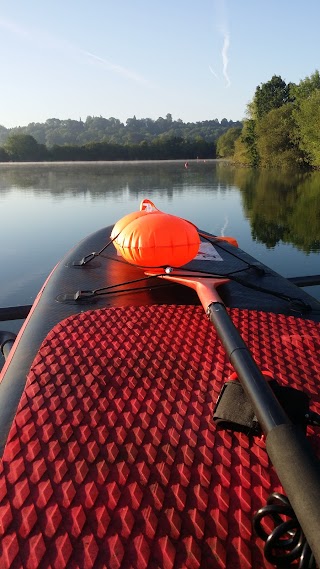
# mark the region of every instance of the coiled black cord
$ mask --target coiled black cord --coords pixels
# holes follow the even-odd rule
[[[314,556],[300,526],[299,522],[295,514],[287,497],[277,492],[270,495],[267,501],[267,505],[259,509],[253,518],[253,527],[256,534],[265,542],[264,551],[264,555],[267,561],[280,568],[289,568],[292,563],[296,562],[295,566],[299,569],[316,569]],[[268,517],[271,518],[275,527],[269,535],[262,526],[263,519]]]

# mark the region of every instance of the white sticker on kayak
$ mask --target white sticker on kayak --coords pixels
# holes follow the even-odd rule
[[[212,244],[208,242],[201,242],[200,245],[197,255],[194,258],[194,260],[211,261],[223,261],[222,257],[220,255]]]

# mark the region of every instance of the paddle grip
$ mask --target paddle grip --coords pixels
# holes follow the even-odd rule
[[[270,431],[266,438],[266,445],[267,451],[298,520],[317,562],[320,568],[320,541],[319,537],[320,521],[320,464],[314,455],[309,443],[298,426],[291,424],[277,426]]]
[[[223,304],[215,302],[210,304],[207,310],[207,314],[215,328],[220,339],[244,389],[249,400],[250,400],[258,420],[263,431],[266,434],[277,425],[286,424],[291,424],[286,414],[268,383],[265,379],[253,358],[247,346],[229,316]]]

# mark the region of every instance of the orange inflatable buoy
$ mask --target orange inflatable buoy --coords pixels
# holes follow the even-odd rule
[[[141,211],[154,212],[160,212],[153,202],[150,200],[145,198],[145,199],[142,200],[140,204],[140,209]]]
[[[191,261],[197,254],[200,243],[200,239],[196,227],[191,223],[181,218],[157,210],[152,202],[148,204],[148,200],[143,200],[143,209],[127,216],[118,221],[112,232],[113,243],[118,251],[127,262],[146,267],[156,267],[165,265],[179,267]]]
[[[114,240],[128,224],[136,219],[149,213],[159,212],[159,211],[150,199],[143,199],[140,205],[140,211],[131,212],[122,218],[115,224],[111,233],[111,239]]]
[[[111,239],[114,241],[127,225],[136,219],[147,214],[148,212],[144,210],[142,211],[138,211],[132,212],[128,214],[119,220],[114,226],[111,233]]]

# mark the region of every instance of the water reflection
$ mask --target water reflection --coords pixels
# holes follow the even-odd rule
[[[215,178],[215,164],[208,162],[194,163],[190,169],[186,169],[183,162],[174,162],[120,163],[122,162],[110,163],[40,164],[25,164],[20,166],[4,164],[0,164],[0,192],[7,192],[11,189],[33,189],[41,193],[49,192],[56,196],[67,192],[73,194],[89,193],[91,197],[104,195],[107,193],[122,192],[127,189],[132,197],[136,197],[141,191],[149,193],[160,190],[170,196],[174,190],[182,191],[192,184],[199,187],[208,186],[208,182],[213,181],[213,188],[220,186],[220,189],[224,189]]]
[[[142,194],[151,197],[155,192],[170,201],[175,197],[190,191],[197,192],[210,192],[213,198],[216,192],[223,196],[230,188],[240,190],[242,198],[243,214],[250,222],[252,240],[264,244],[269,248],[273,248],[281,242],[291,244],[306,253],[319,252],[320,248],[320,172],[316,172],[304,174],[273,171],[255,171],[244,168],[233,167],[226,163],[213,161],[201,162],[191,162],[188,169],[184,168],[184,162],[171,162],[122,163],[28,164],[19,165],[7,164],[0,164],[0,195],[2,199],[13,190],[26,191],[36,196],[51,195],[56,199],[77,196],[89,197],[93,201],[110,196],[116,199],[126,194],[129,200],[138,203]]]
[[[231,168],[221,163],[218,168],[220,172],[220,176],[225,179],[225,183],[232,183],[241,190],[242,195],[244,214],[250,220],[252,239],[265,244],[268,248],[272,248],[281,242],[290,244],[307,253],[320,252],[320,172],[306,173],[293,173],[263,171],[259,172],[241,168]]]

